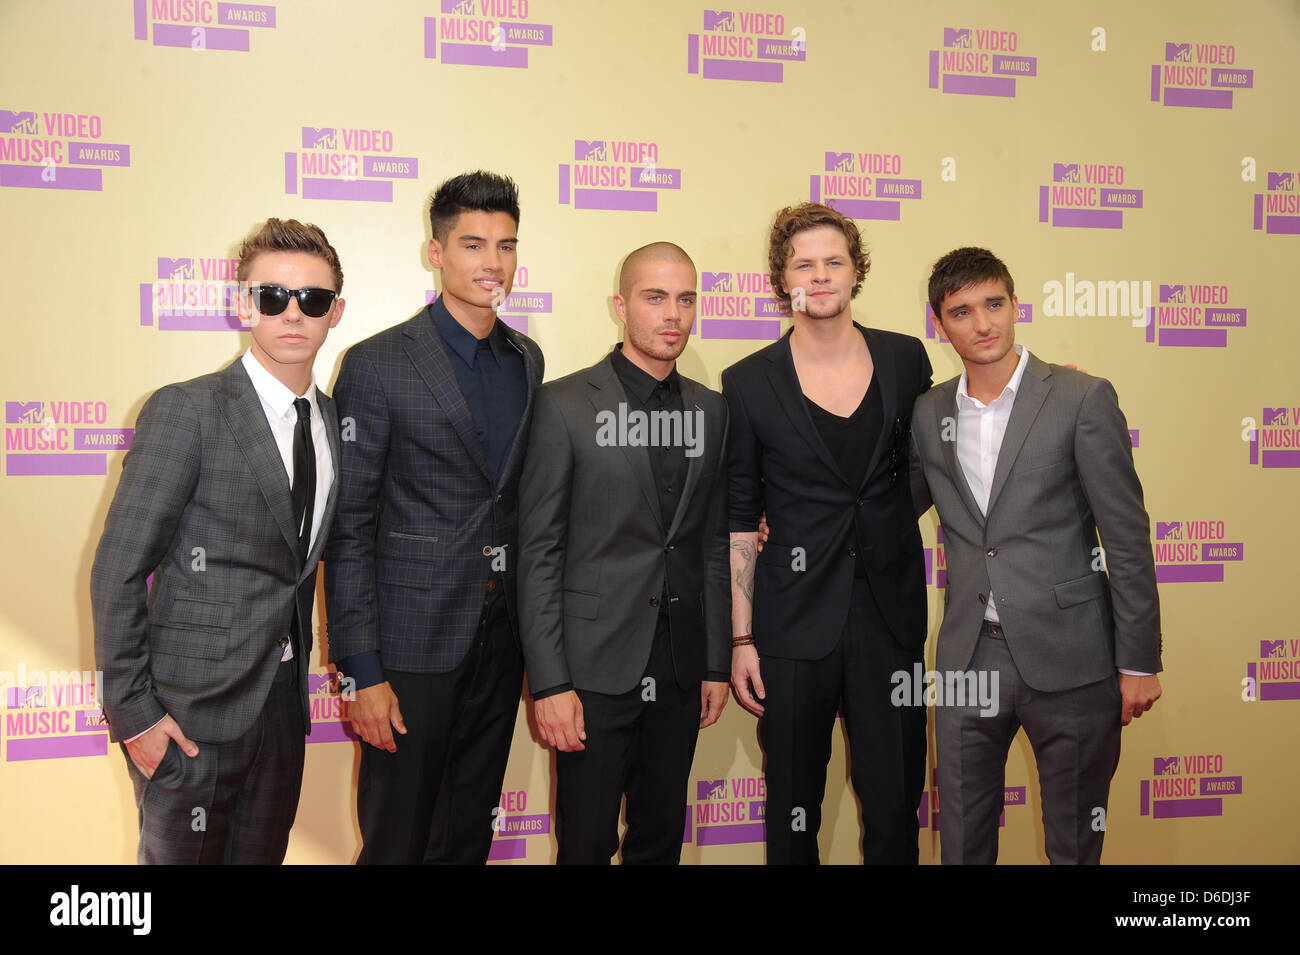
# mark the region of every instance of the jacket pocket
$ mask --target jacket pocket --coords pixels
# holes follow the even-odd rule
[[[592,620],[596,619],[600,600],[599,594],[572,590],[563,590],[563,616]]]
[[[1106,594],[1107,586],[1106,576],[1100,573],[1094,573],[1080,578],[1056,584],[1053,589],[1058,606],[1063,609],[1089,601],[1102,598]]]

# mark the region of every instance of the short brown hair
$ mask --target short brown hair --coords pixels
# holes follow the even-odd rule
[[[264,252],[303,252],[321,257],[333,270],[335,282],[335,292],[341,293],[343,286],[343,273],[338,255],[321,229],[313,224],[301,222],[295,219],[285,220],[270,217],[259,229],[243,240],[238,252],[237,280],[246,282],[253,262],[257,255]]]
[[[940,309],[943,301],[948,295],[990,280],[1002,280],[1008,296],[1014,297],[1014,283],[1007,267],[995,254],[986,249],[975,247],[963,247],[949,252],[934,264],[928,286],[928,296],[931,307],[937,319],[942,320]]]
[[[791,251],[791,240],[797,233],[823,226],[828,226],[843,232],[857,274],[851,296],[856,297],[870,268],[870,256],[862,241],[859,229],[853,221],[830,207],[817,203],[806,202],[797,206],[784,208],[777,213],[769,237],[769,257],[770,279],[774,294],[786,312],[791,312],[791,293],[783,288],[783,272]]]

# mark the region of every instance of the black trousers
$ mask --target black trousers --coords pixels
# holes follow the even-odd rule
[[[487,595],[478,632],[469,652],[455,669],[443,675],[384,671],[397,699],[408,733],[394,733],[396,753],[363,743],[358,788],[358,813],[363,842],[358,864],[484,864],[488,858],[493,834],[494,810],[498,807],[522,688],[523,661],[498,584]]]
[[[191,759],[171,740],[152,777],[146,780],[122,745],[135,793],[140,827],[139,864],[282,864],[301,791],[305,752],[305,734],[297,676],[298,660],[281,663],[261,713],[244,735],[226,743],[198,742],[199,754]]]
[[[586,749],[573,753],[557,752],[557,832],[559,864],[608,864],[619,849],[618,828],[620,806],[625,793],[627,830],[622,843],[623,864],[678,864],[686,827],[688,779],[699,729],[701,692],[699,683],[684,689],[677,685],[673,667],[667,615],[660,615],[651,655],[641,684],[624,694],[608,695],[577,689],[584,710]]]
[[[921,658],[920,648],[914,654],[898,646],[881,617],[865,580],[854,580],[849,617],[837,646],[827,657],[813,661],[761,656],[760,670],[767,694],[758,732],[765,752],[767,864],[818,864],[819,858],[817,839],[837,708],[841,707],[849,738],[850,777],[861,806],[863,831],[862,852],[866,864],[916,864],[918,860],[918,805],[924,782],[926,751],[926,708],[891,704],[892,674],[900,670],[911,674],[913,663]]]

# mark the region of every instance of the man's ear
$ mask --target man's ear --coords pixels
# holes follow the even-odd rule
[[[427,257],[431,267],[435,270],[441,270],[442,266],[442,254],[443,252],[441,244],[436,237],[429,240],[427,251]]]
[[[620,322],[626,326],[626,301],[621,293],[615,293],[613,300],[616,312],[619,318]]]

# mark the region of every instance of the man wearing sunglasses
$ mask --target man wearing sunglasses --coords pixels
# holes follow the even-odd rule
[[[244,242],[239,254],[237,311],[253,337],[247,353],[224,370],[161,389],[145,402],[94,560],[91,583],[97,665],[104,675],[103,704],[112,739],[123,744],[139,810],[141,863],[282,863],[302,786],[305,735],[309,730],[307,676],[316,570],[335,510],[339,428],[333,402],[313,385],[314,356],[343,315],[342,272],[337,254],[319,227],[274,217]]]
[[[534,395],[542,380],[543,360],[537,345],[496,319],[516,273],[519,213],[517,188],[507,177],[479,171],[450,179],[436,188],[430,208],[429,262],[440,274],[441,296],[409,319],[350,348],[334,389],[345,426],[338,525],[325,554],[330,657],[358,688],[349,712],[363,744],[358,787],[361,863],[484,863],[487,858],[520,697],[523,667],[515,606],[517,491]]]

